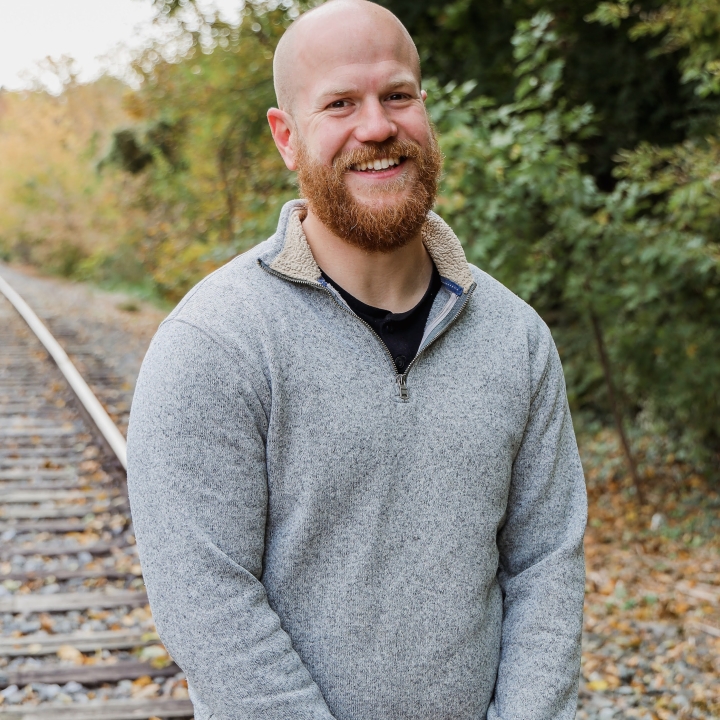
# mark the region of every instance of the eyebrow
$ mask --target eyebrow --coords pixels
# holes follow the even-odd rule
[[[331,96],[339,96],[352,94],[359,91],[356,86],[348,86],[346,87],[341,87],[323,92],[321,95],[323,98]]]
[[[359,92],[359,88],[356,86],[346,86],[342,87],[337,87],[326,91],[321,94],[319,98],[324,98],[348,95]],[[416,78],[412,77],[394,80],[390,82],[385,86],[387,90],[390,90],[409,85],[416,81]]]

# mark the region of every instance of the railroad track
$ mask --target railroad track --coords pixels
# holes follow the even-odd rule
[[[184,676],[168,656],[157,636],[147,602],[130,519],[124,472],[124,439],[100,403],[45,328],[0,277],[0,720],[113,720],[193,717]],[[90,381],[106,390],[99,394],[114,397],[107,376],[96,357]]]

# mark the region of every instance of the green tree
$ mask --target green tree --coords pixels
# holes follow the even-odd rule
[[[679,143],[697,131],[702,133],[708,118],[717,114],[719,105],[716,98],[701,99],[681,79],[676,57],[654,52],[658,40],[650,35],[628,37],[633,18],[619,20],[618,29],[587,21],[587,16],[596,10],[597,0],[400,0],[378,0],[403,20],[419,47],[426,76],[438,79],[441,84],[475,82],[475,93],[492,97],[503,104],[512,101],[516,82],[511,41],[517,22],[530,18],[542,10],[552,13],[559,40],[558,53],[565,61],[563,96],[574,105],[593,104],[598,132],[581,143],[585,157],[584,166],[606,191],[614,187],[613,158],[620,149],[632,148],[643,141],[664,145]],[[632,7],[639,14],[653,12],[662,6],[658,0],[633,0]]]
[[[143,78],[140,90],[127,96],[126,106],[137,122],[133,127],[119,128],[107,159],[142,177],[141,190],[136,201],[149,217],[144,234],[133,241],[163,295],[178,299],[205,274],[229,258],[271,234],[279,206],[294,193],[293,181],[278,155],[267,128],[266,111],[275,101],[272,80],[272,52],[289,19],[285,10],[260,12],[248,5],[239,28],[210,17],[202,28],[194,15],[185,18],[184,23],[193,22],[195,29],[178,26],[186,48],[180,57],[168,57],[164,46],[148,47],[134,65]],[[180,9],[176,2],[162,6],[171,16]]]
[[[440,202],[441,210],[465,241],[469,257],[529,301],[550,323],[564,359],[571,401],[576,408],[596,414],[610,411],[622,435],[622,412],[633,417],[642,409],[665,422],[665,427],[689,448],[703,447],[717,454],[720,401],[720,342],[712,319],[718,316],[718,247],[714,237],[714,187],[705,180],[697,182],[683,174],[696,145],[692,143],[663,151],[647,144],[622,155],[614,190],[603,192],[586,169],[583,145],[597,130],[597,116],[591,104],[573,106],[561,92],[565,58],[552,15],[542,12],[529,21],[521,21],[513,40],[516,86],[514,103],[500,105],[472,94],[472,85],[432,88],[443,97],[431,107],[447,158],[447,172]]]

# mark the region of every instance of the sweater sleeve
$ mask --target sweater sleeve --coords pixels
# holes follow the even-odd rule
[[[159,635],[174,659],[187,675],[198,720],[287,720],[333,720],[327,705],[271,607],[261,581],[268,493],[265,450],[269,388],[261,369],[204,332],[180,320],[170,320],[160,328],[143,363],[133,403],[128,440],[128,483],[133,521],[149,600]]]
[[[561,364],[549,331],[539,319],[540,330],[530,350],[531,404],[523,437],[514,462],[505,523],[498,535],[500,562],[498,577],[503,593],[504,605],[500,661],[494,697],[487,715],[488,720],[571,720],[575,717],[581,653],[581,639],[585,573],[584,568],[583,539],[587,515],[585,483],[568,406]]]

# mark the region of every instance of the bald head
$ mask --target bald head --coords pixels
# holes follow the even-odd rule
[[[373,63],[384,57],[393,57],[407,65],[420,82],[420,64],[418,52],[407,30],[393,13],[375,3],[364,0],[327,0],[329,1],[305,13],[293,22],[281,39],[274,54],[273,69],[274,85],[279,108],[292,114],[297,96],[301,93],[308,77],[319,67],[342,64]]]

